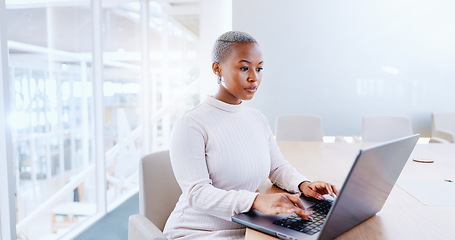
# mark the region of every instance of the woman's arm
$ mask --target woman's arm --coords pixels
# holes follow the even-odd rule
[[[328,184],[321,182],[311,182],[301,174],[285,160],[271,131],[266,119],[264,118],[264,127],[268,134],[268,138],[270,154],[270,170],[269,179],[277,186],[290,192],[294,192],[295,194],[284,193],[266,194],[259,194],[254,201],[252,208],[266,214],[274,215],[280,213],[295,213],[304,219],[311,220],[310,215],[313,213],[304,209],[300,199],[301,192],[310,197],[322,197],[321,193],[324,191],[323,187],[327,187]],[[336,193],[338,191],[331,185]]]
[[[270,171],[269,178],[271,182],[281,188],[294,193],[300,192],[299,185],[305,181],[309,181],[309,179],[304,176],[300,173],[286,160],[282,154],[270,128],[267,119],[262,115],[264,129],[267,133],[268,143],[269,143],[270,163]]]
[[[335,196],[338,192],[334,185],[324,182],[319,181],[311,182],[301,174],[285,160],[271,131],[267,124],[269,131],[269,141],[271,161],[271,169],[269,177],[273,183],[282,188],[290,192],[302,192],[305,196],[314,198],[319,199],[323,199],[323,195],[327,194]]]
[[[195,209],[230,221],[231,216],[243,212],[249,211],[258,193],[243,190],[237,191],[232,190],[228,191],[214,187],[208,170],[205,155],[205,150],[207,138],[206,132],[202,126],[188,116],[185,116],[176,122],[173,128],[170,151],[172,165],[176,179],[182,189],[182,193],[187,199],[190,206]]]
[[[299,184],[308,180],[286,161],[280,151],[267,122],[266,118],[261,113],[263,131],[265,131],[269,147],[270,165],[269,179],[277,186],[290,192],[294,192],[295,194],[284,193],[264,194],[259,194],[256,198],[251,209],[255,209],[265,214],[274,215],[281,213],[295,213],[304,219],[310,220],[309,215],[312,213],[304,210],[300,197]]]

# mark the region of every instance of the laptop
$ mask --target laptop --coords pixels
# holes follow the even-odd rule
[[[420,134],[406,137],[386,142],[373,146],[361,149],[337,197],[333,199],[321,200],[310,199],[302,196],[305,208],[313,211],[314,216],[312,221],[303,220],[294,214],[265,215],[255,210],[233,216],[232,221],[282,239],[333,239],[371,217],[381,210],[416,144]],[[322,222],[315,226],[318,218],[322,218]]]

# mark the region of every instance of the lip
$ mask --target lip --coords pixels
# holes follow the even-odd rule
[[[257,90],[257,86],[252,86],[248,88],[245,88],[245,90],[251,93],[255,93]]]

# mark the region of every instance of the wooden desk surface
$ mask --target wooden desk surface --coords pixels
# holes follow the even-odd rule
[[[455,239],[455,204],[451,206],[432,206],[424,205],[396,184],[382,210],[377,214],[359,225],[338,237],[337,239],[438,239]],[[330,182],[340,188],[344,181],[357,154],[362,145],[357,143],[329,143],[307,142],[279,142],[282,153],[291,164],[310,179]],[[419,144],[415,148],[400,177],[427,179],[451,179],[455,181],[455,144]],[[275,238],[248,228],[246,234],[246,240],[270,240]],[[281,192],[268,181],[258,190],[264,193]],[[431,164],[414,163],[412,158],[432,158],[435,162]],[[435,197],[438,198],[438,193],[434,192]]]

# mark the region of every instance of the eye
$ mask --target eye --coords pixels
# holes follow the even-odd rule
[[[263,69],[263,67],[259,67],[255,70],[258,72],[261,72]]]
[[[243,71],[248,71],[250,69],[247,67],[241,67],[240,69]]]

